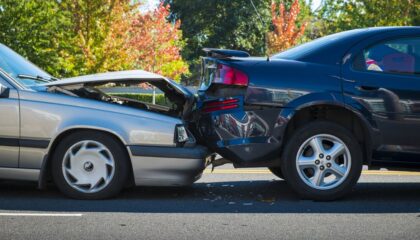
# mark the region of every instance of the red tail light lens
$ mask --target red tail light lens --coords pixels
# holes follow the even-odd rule
[[[237,99],[229,99],[221,101],[216,101],[205,103],[204,107],[203,108],[203,112],[209,113],[210,112],[218,111],[223,110],[228,110],[236,108],[238,108],[239,104],[238,106],[239,100]]]
[[[244,73],[241,71],[226,65],[220,64],[218,64],[215,79],[214,77],[214,82],[228,85],[247,86],[248,86],[248,76]]]

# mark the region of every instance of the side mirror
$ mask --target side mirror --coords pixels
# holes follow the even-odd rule
[[[7,98],[9,94],[9,88],[5,86],[0,83],[0,98]]]

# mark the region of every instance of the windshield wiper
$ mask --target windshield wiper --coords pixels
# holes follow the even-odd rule
[[[48,83],[53,81],[57,81],[59,79],[52,77],[48,78],[44,78],[44,77],[38,75],[38,76],[29,75],[23,74],[18,74],[17,77],[25,79],[30,79],[39,81]]]

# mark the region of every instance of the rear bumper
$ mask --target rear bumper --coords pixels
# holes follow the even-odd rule
[[[269,166],[276,163],[280,154],[281,146],[287,121],[280,116],[281,109],[269,108],[271,109],[245,111],[242,107],[231,111],[219,111],[201,115],[197,124],[195,136],[199,136],[199,143],[205,144],[213,151],[228,159],[238,166],[260,166]]]
[[[202,146],[186,147],[168,147],[146,146],[128,146],[131,158],[135,183],[138,186],[181,186],[190,185],[200,178],[203,171],[209,162],[209,154],[208,149]]]

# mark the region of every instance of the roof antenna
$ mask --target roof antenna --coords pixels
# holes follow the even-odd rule
[[[263,26],[264,28],[265,23],[262,18],[257,9],[253,1],[254,0],[250,0],[250,2],[254,10],[257,15],[259,20]],[[267,61],[270,61],[270,57],[268,51],[267,37],[267,33],[263,34],[265,35],[264,39],[265,45],[265,52],[267,59]]]

